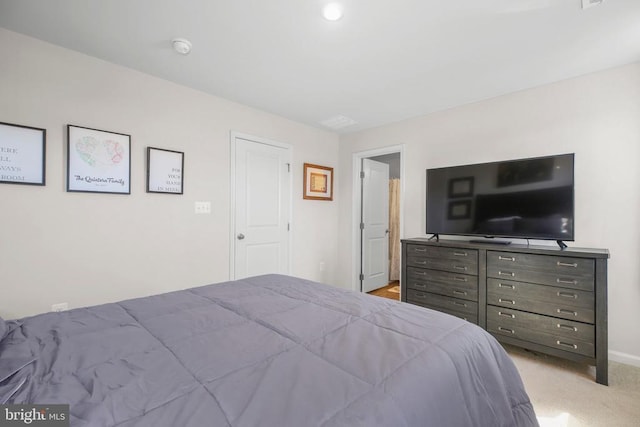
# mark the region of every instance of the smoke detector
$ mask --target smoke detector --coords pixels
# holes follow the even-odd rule
[[[192,48],[192,46],[191,42],[185,39],[181,38],[177,38],[172,40],[172,45],[174,50],[179,53],[183,55],[188,55]]]

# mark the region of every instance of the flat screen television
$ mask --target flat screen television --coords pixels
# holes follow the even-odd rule
[[[426,233],[436,235],[458,235],[551,240],[574,241],[574,153],[542,157],[427,169],[426,220]]]

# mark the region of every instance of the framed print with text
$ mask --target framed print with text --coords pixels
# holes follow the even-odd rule
[[[156,193],[183,194],[184,153],[176,151],[147,147],[147,193]]]
[[[45,186],[46,129],[0,122],[0,183],[6,183],[36,185]]]
[[[130,135],[76,126],[68,124],[67,129],[67,192],[84,192],[130,194],[131,150],[131,139]]]
[[[303,199],[320,200],[327,200],[331,201],[333,198],[333,168],[316,165],[312,164],[304,163],[303,188],[304,186]]]

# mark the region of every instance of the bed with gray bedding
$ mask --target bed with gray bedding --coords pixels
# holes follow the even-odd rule
[[[70,404],[71,426],[283,426],[437,426],[537,426],[535,414],[513,362],[494,338],[481,329],[465,321],[438,312],[403,303],[347,291],[288,276],[267,275],[115,303],[0,322],[0,403]]]

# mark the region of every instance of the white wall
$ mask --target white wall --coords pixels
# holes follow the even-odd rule
[[[351,234],[352,160],[352,153],[397,144],[405,144],[404,238],[425,236],[425,169],[434,167],[575,152],[575,175],[576,241],[569,245],[576,247],[608,248],[611,253],[609,268],[609,343],[612,359],[640,365],[640,240],[640,64],[634,64],[492,99],[370,130],[343,136],[340,143],[340,191],[342,202],[340,214],[340,236],[347,236],[340,247],[339,278],[351,277]]]
[[[0,317],[13,318],[48,311],[53,303],[68,302],[72,308],[228,280],[229,274],[229,216],[230,130],[291,144],[293,148],[294,225],[293,230],[293,275],[334,283],[337,258],[337,225],[339,196],[332,202],[302,200],[302,163],[307,162],[336,167],[338,160],[338,136],[297,123],[8,31],[0,29],[0,121],[47,128],[47,186],[0,185]],[[132,158],[131,195],[66,193],[65,127],[67,123],[128,134],[132,136]],[[184,196],[145,193],[145,152],[147,145],[185,152]],[[194,215],[195,200],[212,200],[212,215]],[[318,267],[320,259],[326,263],[326,270],[321,273]],[[337,186],[341,175],[335,173]]]

